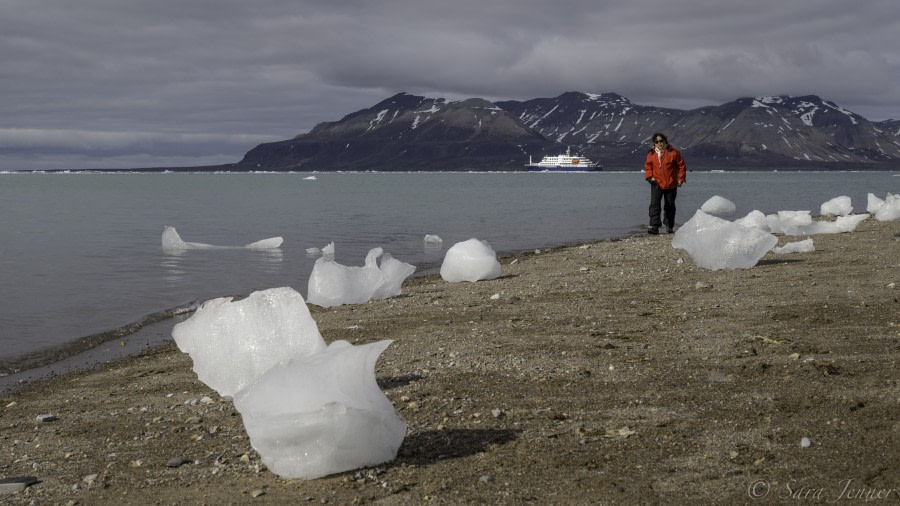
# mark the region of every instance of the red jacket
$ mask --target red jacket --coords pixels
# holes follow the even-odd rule
[[[652,177],[656,180],[661,189],[668,189],[675,188],[681,183],[686,182],[686,164],[680,152],[669,144],[663,154],[661,162],[654,149],[649,149],[645,163],[645,180],[649,180]]]

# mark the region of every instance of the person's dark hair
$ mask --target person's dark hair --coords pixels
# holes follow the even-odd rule
[[[660,138],[668,144],[668,142],[667,138],[664,134],[657,132],[658,133],[654,133],[651,137],[651,143],[655,143],[656,140]]]

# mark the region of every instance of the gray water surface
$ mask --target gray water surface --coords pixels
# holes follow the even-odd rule
[[[380,247],[402,261],[433,270],[439,266],[447,247],[473,237],[487,241],[501,253],[642,233],[647,222],[648,187],[640,171],[625,173],[552,174],[538,173],[348,173],[302,174],[0,174],[0,238],[0,365],[15,370],[18,356],[107,333],[150,315],[218,296],[246,295],[255,290],[289,285],[304,295],[315,258],[307,256],[306,249],[335,242],[338,263],[361,266],[369,248]],[[865,211],[867,193],[900,193],[900,176],[886,172],[788,172],[690,173],[678,196],[678,224],[687,220],[713,194],[728,198],[738,206],[735,219],[755,209],[768,213],[780,210],[811,210],[817,215],[821,203],[840,195],[851,196],[856,213]],[[161,251],[161,234],[165,225],[174,226],[185,241],[235,247],[273,236],[285,237],[281,249],[272,252],[235,249],[186,251],[175,254]],[[167,338],[173,319],[143,336],[149,340]],[[134,344],[120,339],[105,346],[113,354],[133,349]],[[430,248],[422,240],[427,233],[442,237],[444,248]]]

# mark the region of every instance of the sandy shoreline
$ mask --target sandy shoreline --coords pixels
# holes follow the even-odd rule
[[[684,252],[670,247],[671,236],[627,238],[504,257],[501,279],[451,285],[434,276],[410,279],[397,299],[326,309],[310,306],[324,339],[357,343],[395,339],[377,364],[378,382],[410,426],[398,458],[383,465],[311,481],[278,479],[260,464],[233,406],[195,379],[190,359],[172,346],[81,373],[40,381],[4,398],[0,410],[0,478],[30,475],[41,481],[0,501],[14,503],[89,504],[370,503],[518,503],[752,502],[756,495],[787,502],[798,492],[836,500],[848,490],[892,490],[884,500],[900,502],[900,383],[896,373],[900,349],[900,223],[868,220],[850,234],[813,236],[816,252],[767,256],[753,269],[730,271],[699,270]],[[169,460],[182,457],[190,463],[168,468]],[[55,421],[36,422],[40,414],[54,414]],[[780,236],[779,245],[799,239]]]

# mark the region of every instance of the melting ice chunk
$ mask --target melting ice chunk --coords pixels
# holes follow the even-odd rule
[[[884,200],[879,198],[872,193],[867,193],[867,212],[870,213],[875,214],[878,210],[884,203]]]
[[[443,241],[439,236],[430,234],[426,234],[424,238],[424,242],[430,244],[441,244],[444,242]]]
[[[293,356],[304,356],[324,351],[326,345],[301,295],[290,287],[284,287],[255,292],[242,300],[233,302],[231,297],[214,299],[206,302],[188,319],[173,327],[172,335],[180,350],[191,355],[198,378],[223,396],[231,396],[253,382],[275,364]]]
[[[397,260],[380,248],[373,248],[368,253],[363,267],[348,267],[334,261],[334,246],[332,242],[323,249],[323,257],[316,260],[308,282],[308,290],[307,301],[325,308],[345,304],[356,304],[393,297],[400,294],[402,282],[415,271],[415,266]],[[381,266],[376,262],[381,256]]]
[[[858,214],[860,215],[839,216],[834,222],[824,221],[817,221],[791,229],[789,235],[803,235],[826,234],[831,234],[851,232],[863,221],[871,215],[868,214]]]
[[[175,228],[170,226],[165,226],[162,236],[162,249],[165,251],[179,251],[197,249],[236,249],[240,248],[255,249],[275,249],[280,247],[283,241],[283,237],[276,237],[265,239],[243,246],[217,246],[208,244],[184,241],[177,232]]]
[[[769,232],[769,227],[766,215],[758,210],[753,210],[744,217],[734,221],[736,224],[747,227],[753,227]]]
[[[801,235],[798,231],[800,227],[806,226],[812,224],[812,218],[808,210],[802,211],[779,211],[777,214],[767,215],[767,222],[769,230],[773,233],[784,233],[788,235]]]
[[[813,240],[810,238],[802,241],[790,242],[780,247],[774,247],[771,251],[777,254],[782,254],[802,252],[811,252],[815,251]]]
[[[692,218],[677,231],[672,242],[673,247],[686,250],[699,267],[713,270],[747,268],[754,266],[778,241],[775,236],[756,228],[745,227],[710,215],[699,209]]]
[[[500,276],[501,266],[494,251],[490,246],[475,238],[454,244],[446,253],[440,271],[441,277],[448,282],[456,282],[467,281],[474,282],[480,280],[494,279]]]
[[[893,221],[900,220],[900,195],[895,195],[888,193],[882,204],[877,209],[875,213],[875,219],[879,221]]]
[[[344,341],[336,341],[321,353],[295,358],[272,368],[255,383],[233,397],[235,406],[241,414],[252,445],[260,455],[264,464],[275,473],[286,478],[314,478],[388,461],[394,458],[405,436],[406,424],[377,385],[374,370],[377,359],[392,341],[386,340],[355,347]]]
[[[726,198],[716,195],[707,200],[701,207],[700,209],[706,213],[720,216],[729,215],[735,212],[736,208],[735,204]]]
[[[820,214],[825,216],[829,214],[839,216],[846,216],[852,213],[852,204],[849,196],[838,196],[822,204],[820,208]]]

